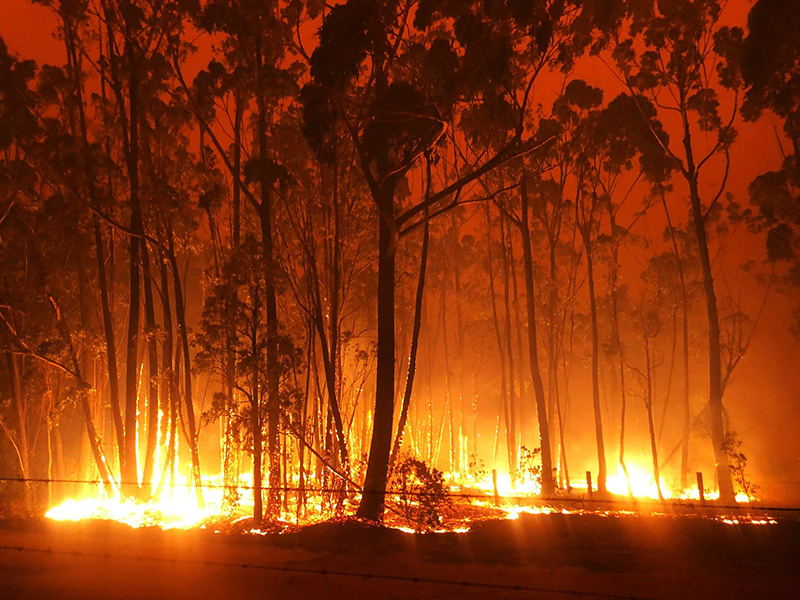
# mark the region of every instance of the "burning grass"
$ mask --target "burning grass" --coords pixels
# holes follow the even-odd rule
[[[662,485],[663,502],[658,500],[658,490],[651,476],[644,470],[629,467],[630,487],[627,479],[616,474],[608,478],[608,494],[601,496],[577,485],[568,490],[560,490],[555,498],[541,499],[539,480],[528,478],[514,480],[507,474],[466,478],[447,475],[413,461],[400,468],[390,483],[391,492],[387,497],[384,525],[409,532],[464,532],[477,522],[502,519],[514,520],[525,514],[543,514],[621,516],[642,514],[713,519],[729,525],[774,525],[776,520],[748,504],[732,509],[714,508],[715,495],[705,491],[706,504],[698,505],[698,489],[676,490]],[[253,521],[252,486],[247,477],[241,477],[237,489],[225,488],[221,476],[206,476],[201,504],[189,478],[165,487],[149,500],[127,499],[118,488],[109,496],[101,485],[96,485],[82,498],[68,499],[47,510],[46,517],[58,521],[106,520],[119,522],[134,528],[157,527],[165,530],[203,528],[218,532],[260,534],[289,532],[306,525],[339,519],[355,512],[360,495],[357,491],[329,491],[289,489],[284,495],[279,515],[256,527]]]

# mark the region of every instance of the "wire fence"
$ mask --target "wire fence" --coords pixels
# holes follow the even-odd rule
[[[796,506],[766,505],[757,501],[732,505],[721,504],[711,498],[704,501],[689,499],[667,499],[661,500],[639,497],[624,497],[610,498],[598,496],[596,492],[589,498],[582,496],[565,496],[545,497],[529,494],[501,494],[490,491],[480,492],[432,491],[409,489],[388,488],[380,495],[403,497],[427,497],[438,496],[451,499],[512,503],[528,502],[546,505],[621,506],[661,506],[688,509],[706,508],[730,510],[757,510],[775,512],[800,513],[800,507]],[[283,486],[272,486],[264,484],[259,487],[265,493],[276,490],[286,493],[319,494],[348,494],[361,495],[365,493],[359,486],[353,485],[337,487]],[[91,485],[105,485],[101,479],[66,479],[44,478],[0,477],[0,483],[21,483]],[[199,487],[205,489],[254,490],[256,486],[244,484],[229,485],[210,483],[201,483]],[[138,482],[115,482],[121,488],[152,488],[158,485]],[[172,487],[196,488],[196,484],[192,482],[175,482]]]
[[[19,545],[0,545],[0,552],[25,552],[49,555],[63,555],[75,558],[114,559],[151,563],[178,564],[248,570],[258,570],[290,575],[302,575],[409,583],[415,585],[437,585],[527,594],[531,593],[620,600],[648,600],[642,596],[616,594],[549,587],[464,580],[433,577],[394,575],[370,572],[359,572],[320,568],[312,568],[282,565],[267,565],[259,563],[218,561],[186,558],[120,554],[108,552],[89,552],[81,550],[61,550],[49,548],[37,548]]]

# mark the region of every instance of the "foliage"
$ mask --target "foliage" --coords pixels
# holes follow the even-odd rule
[[[746,470],[748,460],[742,449],[742,442],[739,438],[737,432],[728,432],[725,437],[725,451],[728,456],[730,462],[729,467],[735,484],[741,492],[745,494],[751,500],[756,498],[760,491],[760,487],[752,482]]]
[[[452,500],[449,496],[443,473],[434,467],[430,466],[423,461],[412,457],[406,457],[396,464],[388,488],[397,493],[399,498],[398,507],[409,526],[420,532],[436,530],[442,526],[442,520],[453,507]]]
[[[520,447],[519,474],[522,479],[528,481],[541,483],[542,474],[541,457],[541,447],[530,449],[523,445]]]

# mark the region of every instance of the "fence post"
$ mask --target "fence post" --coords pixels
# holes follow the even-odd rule
[[[591,471],[586,471],[587,493],[588,491],[589,500],[591,501],[593,500],[592,477]]]
[[[697,472],[696,475],[697,485],[699,494],[699,498],[701,505],[705,506],[704,488],[703,477],[702,472]]]

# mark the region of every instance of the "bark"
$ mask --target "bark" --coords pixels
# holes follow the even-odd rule
[[[470,411],[467,405],[465,389],[464,329],[462,302],[460,242],[458,236],[455,213],[451,213],[451,226],[458,254],[453,264],[454,284],[454,294],[456,310],[456,350],[459,375],[459,396],[460,418],[460,427],[463,437],[463,453],[467,460],[467,468],[469,464],[469,437],[466,416]],[[474,421],[472,434],[473,454],[477,462],[477,436],[476,429],[478,420]]]
[[[588,233],[584,233],[584,242],[586,253],[588,284],[591,321],[592,355],[591,373],[592,381],[592,397],[595,425],[595,432],[598,460],[598,475],[597,479],[598,493],[606,493],[607,470],[604,447],[603,430],[599,388],[599,337],[597,315],[597,306],[595,289],[593,260]]]
[[[267,510],[270,518],[277,518],[280,512],[281,486],[281,465],[279,451],[279,428],[280,408],[279,385],[280,371],[278,357],[278,335],[279,329],[274,274],[275,266],[273,242],[271,185],[269,179],[267,147],[266,105],[263,92],[257,93],[257,143],[261,167],[259,175],[261,198],[258,208],[262,237],[262,247],[266,286],[265,292],[266,300],[267,355],[266,376],[267,398],[267,445],[269,456],[269,488]],[[263,77],[262,31],[256,34],[256,77],[258,90],[263,90],[265,84]]]
[[[500,410],[498,414],[498,423],[496,430],[494,460],[497,460],[499,433],[499,421],[502,414],[507,434],[510,429],[508,405],[507,374],[507,359],[501,332],[494,289],[494,271],[491,232],[491,215],[490,215],[488,203],[485,207],[485,212],[487,227],[487,246],[488,270],[490,285],[489,290],[494,328],[501,365],[501,388],[500,392],[501,400]],[[507,444],[507,455],[509,471],[511,471],[513,463],[511,445]]]
[[[452,387],[453,381],[449,346],[447,322],[447,288],[449,271],[445,252],[445,256],[442,264],[443,268],[441,284],[440,307],[440,322],[442,334],[443,352],[447,414],[449,433],[449,472],[458,472],[460,468],[459,461],[459,445],[460,431],[457,425],[454,410],[452,394]]]
[[[145,327],[146,339],[148,350],[148,382],[147,421],[146,433],[147,437],[145,458],[142,479],[143,485],[147,487],[148,494],[152,495],[153,490],[152,483],[155,465],[156,450],[158,442],[159,385],[159,370],[155,315],[149,254],[147,246],[144,242],[141,247],[144,282]]]
[[[167,443],[167,449],[159,483],[159,489],[163,483],[165,474],[171,470],[171,463],[169,459],[172,454],[174,440],[171,435],[175,418],[174,404],[176,401],[173,362],[173,351],[174,345],[172,312],[170,303],[168,269],[167,261],[165,256],[161,256],[159,262],[159,269],[161,294],[162,317],[164,332],[162,344],[162,357],[159,397],[161,404],[161,410],[163,415],[161,423],[161,439]]]
[[[189,350],[188,333],[185,316],[186,310],[183,293],[183,288],[174,248],[173,232],[169,231],[168,236],[168,246],[167,251],[173,277],[173,285],[175,300],[175,312],[176,322],[181,344],[183,366],[184,388],[184,400],[188,432],[188,436],[192,465],[192,474],[198,506],[204,506],[199,458],[197,426],[195,418],[192,395],[191,361]]]
[[[119,380],[115,337],[114,333],[105,263],[103,242],[98,218],[94,217],[95,250],[98,270],[98,281],[100,294],[107,367],[109,380],[110,404],[113,424],[116,437],[119,457],[121,462],[124,455],[124,442],[125,436],[120,403]]]
[[[646,374],[646,397],[645,402],[648,421],[648,428],[650,440],[654,479],[656,483],[658,499],[663,502],[664,500],[662,493],[660,479],[657,444],[653,414],[653,405],[652,364],[649,340],[646,336],[645,340]]]
[[[393,465],[399,454],[402,444],[406,426],[415,376],[421,324],[429,242],[429,223],[426,219],[424,227],[418,279],[415,298],[413,327],[409,353],[408,368],[398,425],[390,457],[389,466]],[[429,216],[426,211],[425,217]]]
[[[526,290],[526,306],[528,321],[528,347],[531,372],[533,383],[539,430],[542,465],[542,494],[549,497],[555,493],[555,483],[552,476],[553,472],[549,424],[547,413],[543,382],[541,375],[538,346],[535,299],[535,283],[533,273],[533,265],[530,230],[528,215],[529,200],[527,190],[527,181],[523,180],[521,188],[521,202],[522,206],[520,224],[522,236],[524,271]]]
[[[250,326],[251,354],[253,358],[252,373],[252,380],[250,396],[251,411],[250,418],[250,424],[253,442],[252,458],[253,462],[253,487],[254,507],[253,512],[254,524],[256,528],[261,526],[263,515],[262,482],[262,459],[263,447],[261,409],[261,383],[258,354],[259,307],[257,301],[258,293],[254,294],[256,302],[253,307]]]
[[[667,222],[673,254],[679,278],[681,294],[682,326],[683,382],[683,437],[681,446],[681,467],[680,484],[682,490],[688,486],[688,475],[689,443],[691,423],[691,414],[689,393],[690,389],[689,360],[689,329],[688,296],[683,263],[677,243],[677,239],[665,197],[662,193],[661,198]]]
[[[625,461],[625,442],[626,428],[627,396],[625,374],[625,360],[619,324],[618,293],[619,244],[614,239],[612,259],[609,272],[611,308],[611,322],[619,369],[621,409],[620,410],[619,452],[618,461],[626,479],[629,495],[633,496],[629,475]],[[612,232],[616,230],[614,212],[610,209],[611,228]]]
[[[383,516],[385,493],[392,436],[394,405],[395,337],[394,281],[396,256],[399,234],[394,221],[394,187],[391,182],[386,182],[377,193],[379,229],[378,282],[378,338],[375,407],[373,427],[368,464],[362,497],[357,513],[358,517],[380,522]]]
[[[139,488],[136,429],[138,406],[137,384],[140,313],[140,247],[143,234],[143,226],[141,206],[139,195],[139,79],[138,59],[133,45],[129,23],[125,20],[126,35],[125,54],[129,69],[128,89],[129,111],[126,161],[129,184],[130,225],[129,248],[129,308],[126,350],[125,401],[125,442],[122,478],[130,492]],[[124,103],[120,108],[124,113]]]
[[[505,341],[508,364],[509,385],[508,392],[508,429],[507,433],[509,450],[509,475],[512,482],[516,480],[518,467],[519,445],[517,434],[517,408],[515,382],[516,370],[514,360],[514,354],[512,346],[512,331],[510,297],[509,291],[510,275],[510,262],[505,223],[505,219],[501,218],[500,223],[501,251],[503,271],[503,294],[505,329]]]
[[[735,504],[735,496],[725,443],[725,436],[722,399],[723,394],[722,381],[720,327],[718,310],[705,224],[705,218],[699,193],[696,168],[687,113],[685,108],[681,113],[684,133],[683,143],[687,161],[686,178],[689,186],[692,220],[700,260],[708,323],[709,373],[709,412],[711,424],[711,437],[716,463],[716,472],[720,495],[720,501],[724,504]]]

